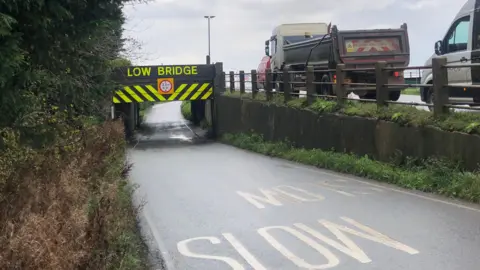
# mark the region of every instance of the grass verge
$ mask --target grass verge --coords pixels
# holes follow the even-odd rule
[[[404,90],[400,93],[407,95],[418,95],[418,96],[420,95],[420,91],[419,88],[408,88]]]
[[[50,127],[57,133],[52,142],[41,149],[30,148],[20,143],[20,137],[17,131],[6,128],[1,130],[1,135],[3,150],[0,155],[0,246],[0,269],[148,269],[148,251],[138,230],[136,217],[139,209],[132,207],[132,194],[135,187],[131,186],[126,178],[130,167],[125,161],[125,144],[122,123],[118,121],[99,124],[92,122],[82,121],[82,126],[73,127],[56,119],[55,125]]]
[[[419,110],[413,106],[392,104],[386,108],[378,109],[376,103],[367,103],[355,101],[347,101],[343,107],[338,106],[337,102],[318,98],[312,105],[308,106],[305,98],[295,98],[285,104],[283,95],[275,95],[271,101],[267,101],[265,93],[259,93],[254,99],[258,101],[281,106],[287,106],[298,109],[306,109],[314,111],[320,114],[326,113],[329,114],[333,113],[354,116],[365,117],[395,122],[403,126],[411,126],[420,127],[429,126],[438,128],[447,131],[453,131],[480,135],[480,114],[472,112],[453,112],[440,119],[435,119],[432,112]],[[245,99],[252,99],[252,95],[248,93],[241,96],[239,92],[229,93],[228,92],[223,95]]]
[[[471,202],[480,203],[480,175],[477,173],[462,171],[459,167],[445,161],[433,159],[423,160],[407,159],[400,162],[384,163],[372,160],[366,157],[361,157],[351,154],[324,151],[317,149],[308,150],[296,148],[287,142],[267,142],[260,135],[252,134],[239,134],[225,134],[221,139],[222,142],[241,148],[270,156],[282,158],[300,163],[367,178],[397,185],[406,188],[445,195],[451,197],[460,198]]]
[[[185,119],[191,121],[193,120],[192,115],[191,109],[191,105],[190,101],[182,101],[181,106],[181,113]]]
[[[142,119],[144,118],[142,117],[144,117],[147,110],[152,107],[155,103],[151,102],[141,102],[143,103],[139,103],[140,109],[139,114]]]
[[[181,106],[181,113],[182,115],[186,120],[193,121],[193,118],[191,110],[191,105],[190,101],[182,101]],[[208,129],[211,126],[206,119],[203,119],[199,124],[200,128],[204,129]]]

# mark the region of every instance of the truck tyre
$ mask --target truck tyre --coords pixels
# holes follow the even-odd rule
[[[332,86],[333,85],[325,84],[321,84],[316,86],[316,91],[318,95],[332,96],[333,95]],[[327,75],[323,75],[320,81],[323,83],[327,83],[331,82],[330,77]]]
[[[389,100],[394,101],[398,101],[398,99],[399,99],[401,95],[401,91],[392,91],[390,92],[389,93]]]
[[[263,83],[257,82],[257,88],[258,90],[262,90],[265,89]]]
[[[283,76],[277,73],[277,76],[276,74],[274,81],[275,81],[274,85],[275,83],[275,88],[276,92],[284,92],[284,86],[282,82],[283,80]],[[275,71],[275,72],[279,72],[277,71],[279,70]]]

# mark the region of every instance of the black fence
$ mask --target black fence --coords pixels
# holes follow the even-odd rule
[[[265,80],[260,83],[265,87],[261,89],[258,79],[258,75],[256,70],[251,70],[250,74],[243,71],[237,73],[233,72],[229,72],[225,77],[226,85],[231,93],[238,91],[242,94],[246,93],[247,88],[251,89],[251,94],[254,99],[259,92],[264,92],[268,101],[274,97],[272,96],[280,94],[284,96],[284,101],[287,102],[293,98],[305,96],[307,104],[312,104],[317,98],[336,99],[339,106],[342,106],[346,100],[354,100],[362,102],[375,102],[379,108],[387,106],[390,104],[400,104],[414,106],[426,106],[431,108],[436,117],[450,113],[451,109],[464,109],[466,108],[449,103],[449,89],[453,88],[467,90],[474,90],[479,91],[480,85],[464,84],[448,84],[448,69],[455,68],[480,67],[480,64],[448,65],[445,57],[433,58],[432,66],[417,66],[396,68],[388,67],[386,62],[377,62],[374,68],[354,69],[347,69],[344,64],[340,64],[333,70],[316,70],[311,66],[307,67],[305,71],[292,71],[285,69],[281,72],[276,73],[270,70],[265,71]],[[429,89],[432,93],[434,98],[431,103],[400,102],[389,100],[389,94],[392,89],[407,88],[421,88],[421,87]],[[345,74],[350,71],[366,71],[375,73],[375,83],[355,83],[345,81]],[[410,73],[417,75],[408,77],[403,84],[389,84],[388,81],[389,74],[393,71],[403,72],[408,75],[410,71],[419,71]],[[354,93],[360,91],[376,91],[376,99],[356,99],[348,98],[347,94],[350,92]],[[336,82],[323,82],[315,80],[315,72],[330,73],[336,74]],[[433,81],[431,84],[421,84],[419,80],[420,76],[420,70],[432,69]],[[330,85],[335,86],[335,95],[319,95],[316,91],[317,85]],[[305,75],[305,82],[292,81],[290,74]],[[283,91],[275,91],[273,85],[282,85]],[[306,94],[301,94],[297,86],[301,84]],[[276,82],[273,80],[274,75],[283,79]],[[480,111],[480,108],[472,107],[471,110]],[[250,80],[245,79],[250,76]],[[252,87],[247,87],[248,83]]]

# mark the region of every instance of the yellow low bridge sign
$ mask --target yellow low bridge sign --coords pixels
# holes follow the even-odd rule
[[[205,100],[213,98],[215,71],[215,65],[181,65],[165,66],[133,66],[120,68],[115,71],[114,76],[114,80],[120,85],[114,92],[112,103],[130,103],[153,102],[179,101],[188,100]]]

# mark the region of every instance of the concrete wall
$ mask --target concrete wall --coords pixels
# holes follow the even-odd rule
[[[267,104],[261,102],[225,96],[221,96],[216,99],[217,103],[217,126],[219,135],[227,133],[252,132],[263,134],[265,139],[276,141],[288,139],[298,147],[323,149],[355,153],[359,155],[367,155],[378,160],[387,161],[400,153],[404,156],[410,156],[424,158],[434,156],[442,156],[454,160],[461,160],[470,169],[476,169],[480,163],[480,136],[443,131],[433,128],[425,128],[403,127],[395,123],[372,119],[339,115],[318,114],[307,110],[302,110]]]

